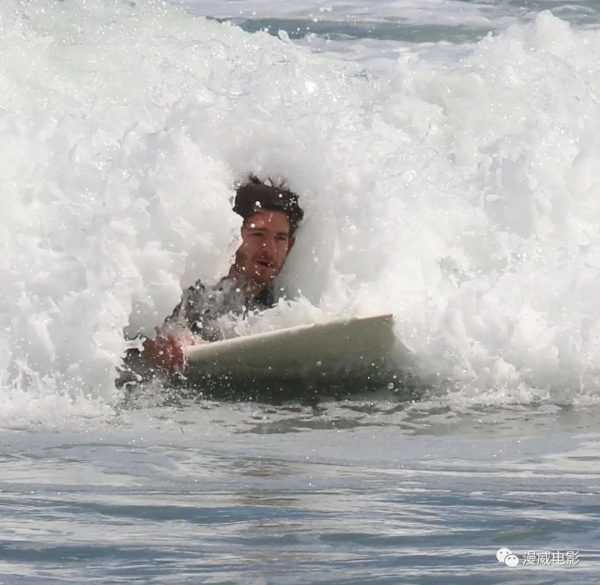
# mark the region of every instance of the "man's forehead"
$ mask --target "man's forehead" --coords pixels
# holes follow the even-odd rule
[[[284,212],[273,210],[262,210],[264,211],[259,211],[246,218],[246,225],[250,228],[263,228],[276,229],[282,231],[289,231],[289,220],[287,216]]]

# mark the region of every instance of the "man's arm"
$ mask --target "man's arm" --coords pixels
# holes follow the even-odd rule
[[[142,345],[141,349],[130,349],[126,351],[116,384],[120,387],[129,383],[135,383],[150,380],[158,375],[167,375],[183,371],[185,367],[185,351],[188,346],[207,342],[192,332],[192,320],[194,311],[205,292],[205,288],[199,280],[196,284],[185,290],[180,301],[158,329],[154,338],[141,337]]]
[[[170,373],[184,370],[185,364],[185,349],[190,346],[206,342],[201,337],[193,332],[195,316],[203,303],[206,290],[203,284],[199,281],[185,290],[180,301],[158,330],[154,339],[146,339],[143,344],[142,355],[146,362],[159,369]]]
[[[205,341],[198,337],[187,331],[182,331],[177,334],[160,335],[152,339],[146,339],[143,344],[142,355],[145,362],[153,367],[168,373],[172,373],[181,371],[185,368],[186,360],[186,348],[199,343],[205,343]]]

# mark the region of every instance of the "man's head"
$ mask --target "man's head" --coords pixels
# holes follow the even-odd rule
[[[237,273],[244,276],[260,290],[269,285],[281,271],[288,255],[294,244],[294,234],[304,214],[298,203],[298,196],[281,185],[275,186],[263,183],[252,176],[249,181],[237,188],[233,210],[244,218],[241,230],[242,242],[236,253],[236,258],[234,268]]]

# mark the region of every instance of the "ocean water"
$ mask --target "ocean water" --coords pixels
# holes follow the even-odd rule
[[[4,0],[0,6],[0,182],[2,192],[0,277],[0,584],[111,583],[543,584],[596,583],[600,569],[600,178],[600,5],[593,1],[347,0],[343,2],[47,0]],[[114,386],[115,369],[131,335],[152,332],[194,279],[217,280],[235,251],[239,219],[229,211],[234,182],[249,174],[285,178],[301,195],[307,216],[281,282],[293,299],[245,324],[245,333],[340,316],[393,311],[396,336],[414,352],[411,372],[421,383],[418,395],[401,388],[361,391],[351,400],[274,404],[167,399],[169,388],[154,387],[132,404]]]

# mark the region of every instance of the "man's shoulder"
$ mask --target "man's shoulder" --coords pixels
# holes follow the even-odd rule
[[[201,279],[197,279],[194,283],[189,286],[188,286],[186,290],[190,292],[204,291],[207,289],[207,285],[204,284]]]
[[[184,299],[186,299],[188,303],[193,304],[202,299],[209,299],[222,288],[220,284],[221,281],[211,284],[207,284],[200,279],[199,279],[184,290]]]
[[[223,291],[227,291],[234,288],[234,282],[226,276],[221,278],[217,282],[209,284],[205,284],[200,278],[185,290],[192,292],[192,291],[199,292]]]
[[[214,310],[222,305],[228,305],[231,301],[231,297],[235,295],[235,288],[226,276],[215,283],[207,285],[200,279],[186,289],[184,293],[184,300],[188,307],[197,310],[201,308],[210,308]]]

